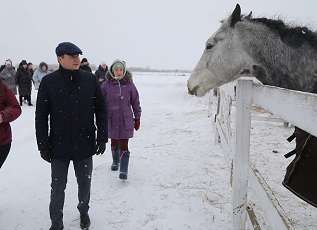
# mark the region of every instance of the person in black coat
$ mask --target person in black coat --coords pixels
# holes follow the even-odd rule
[[[99,65],[98,70],[96,70],[95,74],[98,80],[100,85],[106,80],[106,74],[108,71],[108,67],[106,63],[104,62],[103,62]]]
[[[81,62],[80,70],[81,69],[85,71],[89,71],[88,72],[92,73],[92,71],[89,65],[87,58],[83,58]]]
[[[31,98],[32,80],[32,76],[27,66],[27,64],[26,60],[22,60],[20,64],[19,63],[19,68],[17,69],[16,78],[18,88],[19,96],[20,106],[22,106],[23,98],[28,101],[28,105],[30,106],[34,106],[33,105],[31,102]]]
[[[79,69],[80,65],[80,60],[79,56],[82,52],[79,47],[69,42],[62,42],[56,48],[56,53],[59,64],[59,69],[49,74],[44,76],[39,86],[36,105],[35,121],[37,144],[42,158],[51,164],[51,198],[49,208],[52,225],[51,229],[63,229],[63,210],[65,195],[64,191],[66,187],[69,163],[72,159],[78,186],[78,194],[79,202],[77,207],[80,213],[80,225],[82,229],[90,227],[90,219],[88,214],[89,206],[92,171],[92,155],[104,153],[108,139],[107,122],[107,111],[104,98],[97,80],[93,74]]]

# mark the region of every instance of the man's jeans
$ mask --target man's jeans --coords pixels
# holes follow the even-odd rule
[[[52,159],[51,166],[51,175],[52,179],[51,184],[51,199],[49,207],[50,217],[52,222],[52,226],[58,228],[63,224],[63,211],[65,196],[65,192],[67,180],[68,171],[70,160]],[[93,166],[92,157],[80,160],[74,160],[73,163],[78,186],[78,196],[79,202],[77,207],[80,213],[87,213],[89,209],[90,193],[91,186],[92,170]]]

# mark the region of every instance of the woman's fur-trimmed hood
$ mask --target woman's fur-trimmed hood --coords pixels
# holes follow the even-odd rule
[[[127,69],[125,75],[120,81],[120,82],[124,82],[129,83],[133,82],[133,80],[131,72],[130,73]],[[106,77],[108,81],[113,81],[111,80],[118,81],[112,77],[110,73],[111,70],[110,70],[106,73]]]

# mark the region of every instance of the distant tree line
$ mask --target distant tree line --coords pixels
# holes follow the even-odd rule
[[[127,67],[127,69],[131,72],[173,72],[190,73],[191,71],[192,70],[188,70],[172,69],[152,69],[148,67],[144,68],[140,67]],[[54,71],[54,70],[58,69],[58,64],[48,64],[48,68],[50,71]],[[89,66],[90,66],[93,72],[94,73],[98,68],[99,67],[94,64],[90,64]],[[34,65],[34,69],[36,69],[38,67]]]

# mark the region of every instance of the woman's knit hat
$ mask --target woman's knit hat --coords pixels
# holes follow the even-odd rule
[[[124,62],[118,59],[116,59],[111,66],[111,70],[113,73],[116,68],[124,69],[125,71],[125,67]]]

